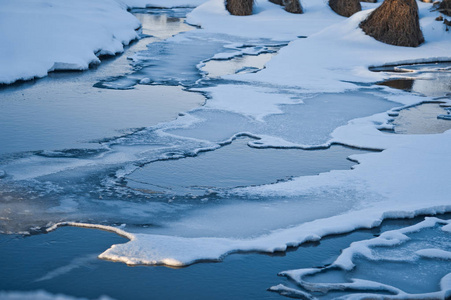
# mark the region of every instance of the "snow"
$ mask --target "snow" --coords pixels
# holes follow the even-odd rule
[[[365,35],[358,25],[372,10],[365,10],[354,15],[348,19],[343,19],[322,30],[315,30],[314,34],[305,33],[310,36],[306,39],[299,39],[291,42],[289,47],[282,49],[279,54],[266,65],[266,69],[254,75],[242,76],[240,80],[256,81],[291,86],[298,86],[311,92],[336,92],[356,88],[351,82],[373,82],[381,80],[386,74],[368,71],[368,67],[389,64],[397,64],[407,62],[444,61],[449,60],[451,41],[449,33],[443,30],[443,24],[433,21],[434,15],[429,12],[430,5],[418,2],[420,8],[421,24],[422,30],[426,40],[424,44],[416,48],[399,47],[383,44]],[[300,26],[296,28],[311,28],[307,26]],[[335,18],[327,16],[329,21]],[[306,5],[311,1],[305,1]],[[322,11],[328,10],[323,7]],[[297,34],[302,33],[300,29]]]
[[[99,55],[113,55],[123,52],[125,46],[138,37],[136,30],[140,27],[139,21],[127,11],[125,5],[113,0],[101,0],[93,2],[88,0],[70,1],[47,0],[43,1],[21,0],[14,1],[0,0],[0,7],[0,67],[0,84],[9,84],[19,80],[28,80],[38,77],[45,77],[48,72],[58,70],[87,70],[91,64],[100,64]]]
[[[59,227],[66,226],[71,226],[84,228],[88,228],[97,229],[113,232],[125,238],[132,240],[134,239],[134,236],[122,230],[121,228],[109,226],[94,224],[75,222],[60,222],[62,223],[57,223],[46,229],[47,233],[48,232],[55,230]]]
[[[203,35],[202,44],[218,43],[206,55],[224,47],[223,37],[212,39],[220,34],[248,39],[249,43],[266,38],[275,41],[292,41],[258,73],[222,76],[233,83],[199,89],[211,97],[203,108],[186,113],[176,121],[139,133],[143,135],[114,141],[117,152],[89,162],[63,159],[67,169],[78,168],[82,165],[133,162],[146,151],[126,146],[143,144],[146,138],[154,143],[165,138],[177,138],[190,145],[179,151],[192,155],[207,149],[211,150],[233,140],[241,133],[260,139],[249,144],[256,147],[307,148],[326,148],[336,143],[363,149],[376,149],[382,152],[353,155],[351,159],[360,163],[351,170],[337,170],[268,185],[238,188],[228,192],[231,196],[267,199],[270,205],[263,206],[257,201],[241,204],[225,204],[198,211],[205,219],[185,215],[177,221],[147,232],[133,232],[109,226],[73,223],[63,223],[58,225],[83,226],[113,231],[130,239],[128,243],[113,246],[101,254],[99,258],[133,264],[183,266],[206,260],[218,261],[228,254],[239,251],[278,252],[308,241],[317,241],[327,235],[349,232],[359,228],[373,228],[387,218],[405,218],[423,214],[436,214],[451,211],[449,176],[451,140],[451,130],[442,134],[404,135],[387,134],[378,129],[390,127],[389,121],[396,111],[426,101],[439,100],[384,88],[376,89],[372,84],[390,76],[387,72],[370,72],[367,67],[391,64],[450,60],[451,35],[443,29],[443,24],[433,21],[435,14],[429,11],[430,4],[419,3],[422,29],[427,42],[417,48],[397,47],[380,43],[365,35],[357,25],[372,11],[367,9],[347,19],[334,14],[324,1],[302,0],[305,11],[302,15],[289,14],[280,7],[267,1],[257,0],[254,15],[245,17],[231,16],[225,9],[222,0],[210,0],[196,8],[188,17],[188,22],[202,27],[197,33],[174,38],[167,43],[188,43],[190,38]],[[16,67],[10,69],[23,73],[4,75],[4,82],[43,76],[54,67],[87,68],[90,62],[98,61],[94,49],[115,54],[129,40],[135,37],[136,21],[125,12],[122,6],[104,0],[97,5],[111,4],[107,9],[122,19],[117,28],[128,27],[127,34],[113,41],[114,48],[94,34],[84,37],[74,31],[75,40],[86,42],[73,44],[65,39],[61,53],[68,56],[71,50],[80,57],[79,47],[87,47],[84,64],[62,59],[49,49],[36,52],[38,56],[48,52],[52,58],[43,63],[37,56],[30,56],[23,46],[19,49],[27,60],[22,63],[28,74]],[[405,233],[424,228],[428,224],[444,224],[449,222],[429,218],[425,224],[397,232],[391,232],[366,243],[353,245],[340,256],[335,265],[345,270],[353,269],[356,252],[370,259],[376,259],[370,248],[371,244],[399,246],[407,240]],[[211,234],[211,229],[225,220],[213,216],[233,216],[226,221],[238,226],[257,220],[255,226],[269,226],[265,234],[237,238],[219,234]],[[286,202],[276,216],[283,219],[285,212],[299,212],[298,223],[272,228],[269,221],[247,212],[262,210],[277,204],[283,198]],[[25,168],[6,172],[22,180],[60,171],[62,166],[48,166],[43,170],[22,172],[27,166],[36,169],[28,161],[42,166],[44,158],[22,159]],[[353,116],[355,106],[339,107],[346,101],[362,102],[379,102],[371,111],[384,107],[390,111],[363,116]],[[330,99],[340,99],[339,105],[328,104],[301,120],[296,119],[299,115],[289,114],[308,102],[326,102]],[[408,297],[395,288],[366,280],[355,280],[347,287],[387,291]],[[449,258],[449,252],[429,247],[417,251],[417,257]],[[22,18],[11,4],[0,9],[10,22]],[[129,6],[160,5],[161,1],[124,1]],[[137,163],[115,172],[119,179],[136,170]],[[93,7],[86,2],[82,7],[76,17],[85,16]],[[211,58],[222,60],[238,54],[212,53]],[[83,26],[109,25],[102,17]],[[54,210],[71,210],[75,203],[68,201]],[[186,2],[167,1],[166,6],[186,5]],[[149,84],[153,79],[145,77],[140,82]],[[449,286],[449,275],[443,279],[443,285]],[[10,61],[11,55],[0,55],[1,59]],[[364,8],[372,8],[379,4],[365,4]],[[337,121],[334,114],[347,117]],[[290,291],[279,286],[273,290]],[[144,136],[156,130],[158,135]],[[16,14],[6,14],[6,7]],[[91,44],[91,37],[99,44]],[[449,224],[442,231],[449,232]],[[177,75],[186,76],[177,69]],[[140,54],[133,57],[138,62]]]
[[[343,19],[331,11],[322,1],[308,0],[303,0],[302,4],[306,13],[304,14],[288,14],[282,7],[265,0],[255,0],[253,16],[233,16],[225,9],[223,0],[211,0],[196,8],[193,12],[188,15],[187,22],[194,25],[200,26],[207,32],[221,33],[250,38],[269,38],[280,41],[291,40],[295,39],[299,36],[308,36],[328,26],[336,23]]]
[[[427,258],[431,258],[447,260],[451,260],[451,252],[439,249],[421,249],[423,250],[419,250],[415,253],[418,254],[420,256]]]
[[[259,88],[252,89],[248,86],[236,85],[226,85],[208,89],[209,88],[199,90],[204,92],[208,92],[215,100],[207,103],[207,108],[221,110],[227,110],[232,112],[241,114],[259,121],[263,121],[263,118],[270,115],[283,113],[280,108],[280,104],[289,104],[300,103],[301,101],[295,99],[291,99],[290,95],[274,95],[271,89]]]

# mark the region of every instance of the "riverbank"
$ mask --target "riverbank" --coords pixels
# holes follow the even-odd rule
[[[46,2],[22,0],[12,2],[1,0],[0,5],[0,18],[3,24],[0,28],[0,42],[3,46],[0,51],[0,63],[2,67],[0,73],[0,84],[10,84],[19,80],[28,80],[46,76],[48,72],[60,70],[87,70],[91,65],[100,64],[99,56],[110,55],[115,55],[124,51],[124,47],[139,37],[137,30],[141,27],[138,20],[126,11],[126,6],[115,1],[107,0],[102,0],[95,3],[86,0],[73,2],[47,1]]]

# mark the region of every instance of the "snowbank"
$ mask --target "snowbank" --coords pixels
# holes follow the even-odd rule
[[[365,19],[372,10],[365,10],[354,15],[348,19],[342,18],[323,30],[314,30],[314,34],[310,34],[311,27],[306,24],[298,27],[297,34],[303,35],[303,31],[307,32],[308,38],[295,40],[289,46],[284,48],[266,65],[266,69],[256,74],[241,76],[240,80],[265,82],[273,84],[301,87],[309,92],[336,92],[358,88],[351,82],[365,82],[369,83],[379,81],[387,77],[385,73],[371,72],[367,67],[391,64],[443,61],[451,61],[451,34],[444,30],[444,25],[434,20],[438,13],[429,12],[431,5],[419,1],[420,23],[426,42],[417,48],[401,47],[384,44],[368,36],[358,27],[359,23]],[[322,18],[327,18],[317,29],[338,17],[324,16]],[[322,11],[327,11],[329,7],[322,7]],[[238,79],[237,75],[230,78]],[[310,13],[307,9],[306,16]],[[305,1],[307,5],[311,1]]]
[[[123,52],[125,46],[138,37],[136,31],[140,26],[139,22],[134,16],[127,12],[125,5],[113,0],[107,0],[91,1],[87,0],[67,1],[48,0],[44,1],[20,0],[12,1],[0,0],[0,54],[0,84],[9,84],[19,80],[26,80],[46,76],[48,72],[56,70],[87,70],[91,64],[96,64],[100,62],[98,55],[112,55]]]
[[[254,1],[254,14],[250,16],[232,16],[225,8],[223,0],[211,0],[198,7],[188,15],[187,22],[194,25],[200,26],[207,32],[221,33],[250,38],[268,38],[281,41],[296,39],[299,36],[308,36],[328,26],[335,24],[343,19],[330,10],[323,1],[307,0],[301,1],[306,14],[292,14],[288,13],[280,6],[265,0],[258,0]]]

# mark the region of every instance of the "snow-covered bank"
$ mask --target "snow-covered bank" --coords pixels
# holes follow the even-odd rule
[[[295,40],[287,47],[283,48],[278,55],[266,65],[266,69],[256,74],[240,76],[239,80],[266,82],[267,83],[299,87],[309,92],[337,92],[357,88],[352,82],[362,82],[371,83],[387,78],[387,74],[383,72],[371,72],[368,67],[392,64],[445,61],[451,60],[451,34],[447,31],[442,23],[435,21],[437,13],[430,11],[431,5],[418,1],[421,27],[425,38],[425,43],[416,48],[394,46],[381,43],[366,35],[359,27],[359,23],[365,19],[372,10],[370,9],[357,13],[348,19],[341,17],[328,27],[324,26],[333,20],[336,16],[325,15],[320,27],[311,34],[308,21],[303,19],[301,23],[296,27],[296,34],[304,35],[303,31],[307,31],[308,38]],[[329,7],[322,3],[317,5],[323,5],[322,11],[330,11]],[[305,0],[306,6],[310,3],[310,0]],[[304,15],[309,15],[308,9]],[[210,14],[205,19],[212,18]],[[236,75],[231,78],[238,79]]]
[[[187,23],[199,26],[207,32],[227,34],[251,38],[268,38],[276,40],[291,40],[295,39],[299,36],[308,36],[328,26],[335,24],[343,19],[332,11],[323,1],[306,0],[302,1],[306,14],[292,14],[288,13],[280,6],[265,0],[258,0],[254,1],[254,14],[249,16],[232,16],[225,8],[223,0],[211,0],[196,8],[193,12],[188,15]]]
[[[110,0],[88,1],[90,0],[64,1],[49,0],[45,1],[17,0],[16,1],[0,0],[0,84],[9,84],[19,80],[25,80],[46,76],[48,72],[58,70],[87,70],[91,64],[96,64],[100,62],[98,55],[112,55],[123,52],[125,46],[138,37],[136,30],[140,27],[139,21],[132,15],[126,11],[127,6],[116,1]]]

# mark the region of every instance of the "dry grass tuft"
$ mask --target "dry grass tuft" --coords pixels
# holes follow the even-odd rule
[[[283,0],[268,0],[271,2],[275,4],[283,6]]]
[[[443,14],[449,16],[451,16],[451,0],[442,0],[438,5],[434,5],[434,10],[438,11]]]
[[[361,11],[361,5],[359,0],[329,0],[329,5],[333,11],[340,15],[345,17],[349,17],[351,16],[355,13]]]
[[[360,26],[365,33],[379,41],[389,44],[399,46],[416,47],[425,41],[419,25],[418,7],[415,0],[385,0],[376,10],[371,13],[367,19],[360,23]]]
[[[283,0],[283,4],[287,12],[298,14],[302,14],[303,13],[303,9],[301,4],[299,0]]]
[[[300,0],[268,0],[271,2],[278,5],[284,6],[284,8],[287,12],[301,14],[303,13],[303,10]]]
[[[226,7],[230,14],[239,16],[243,16],[252,15],[253,5],[253,0],[226,0]]]

